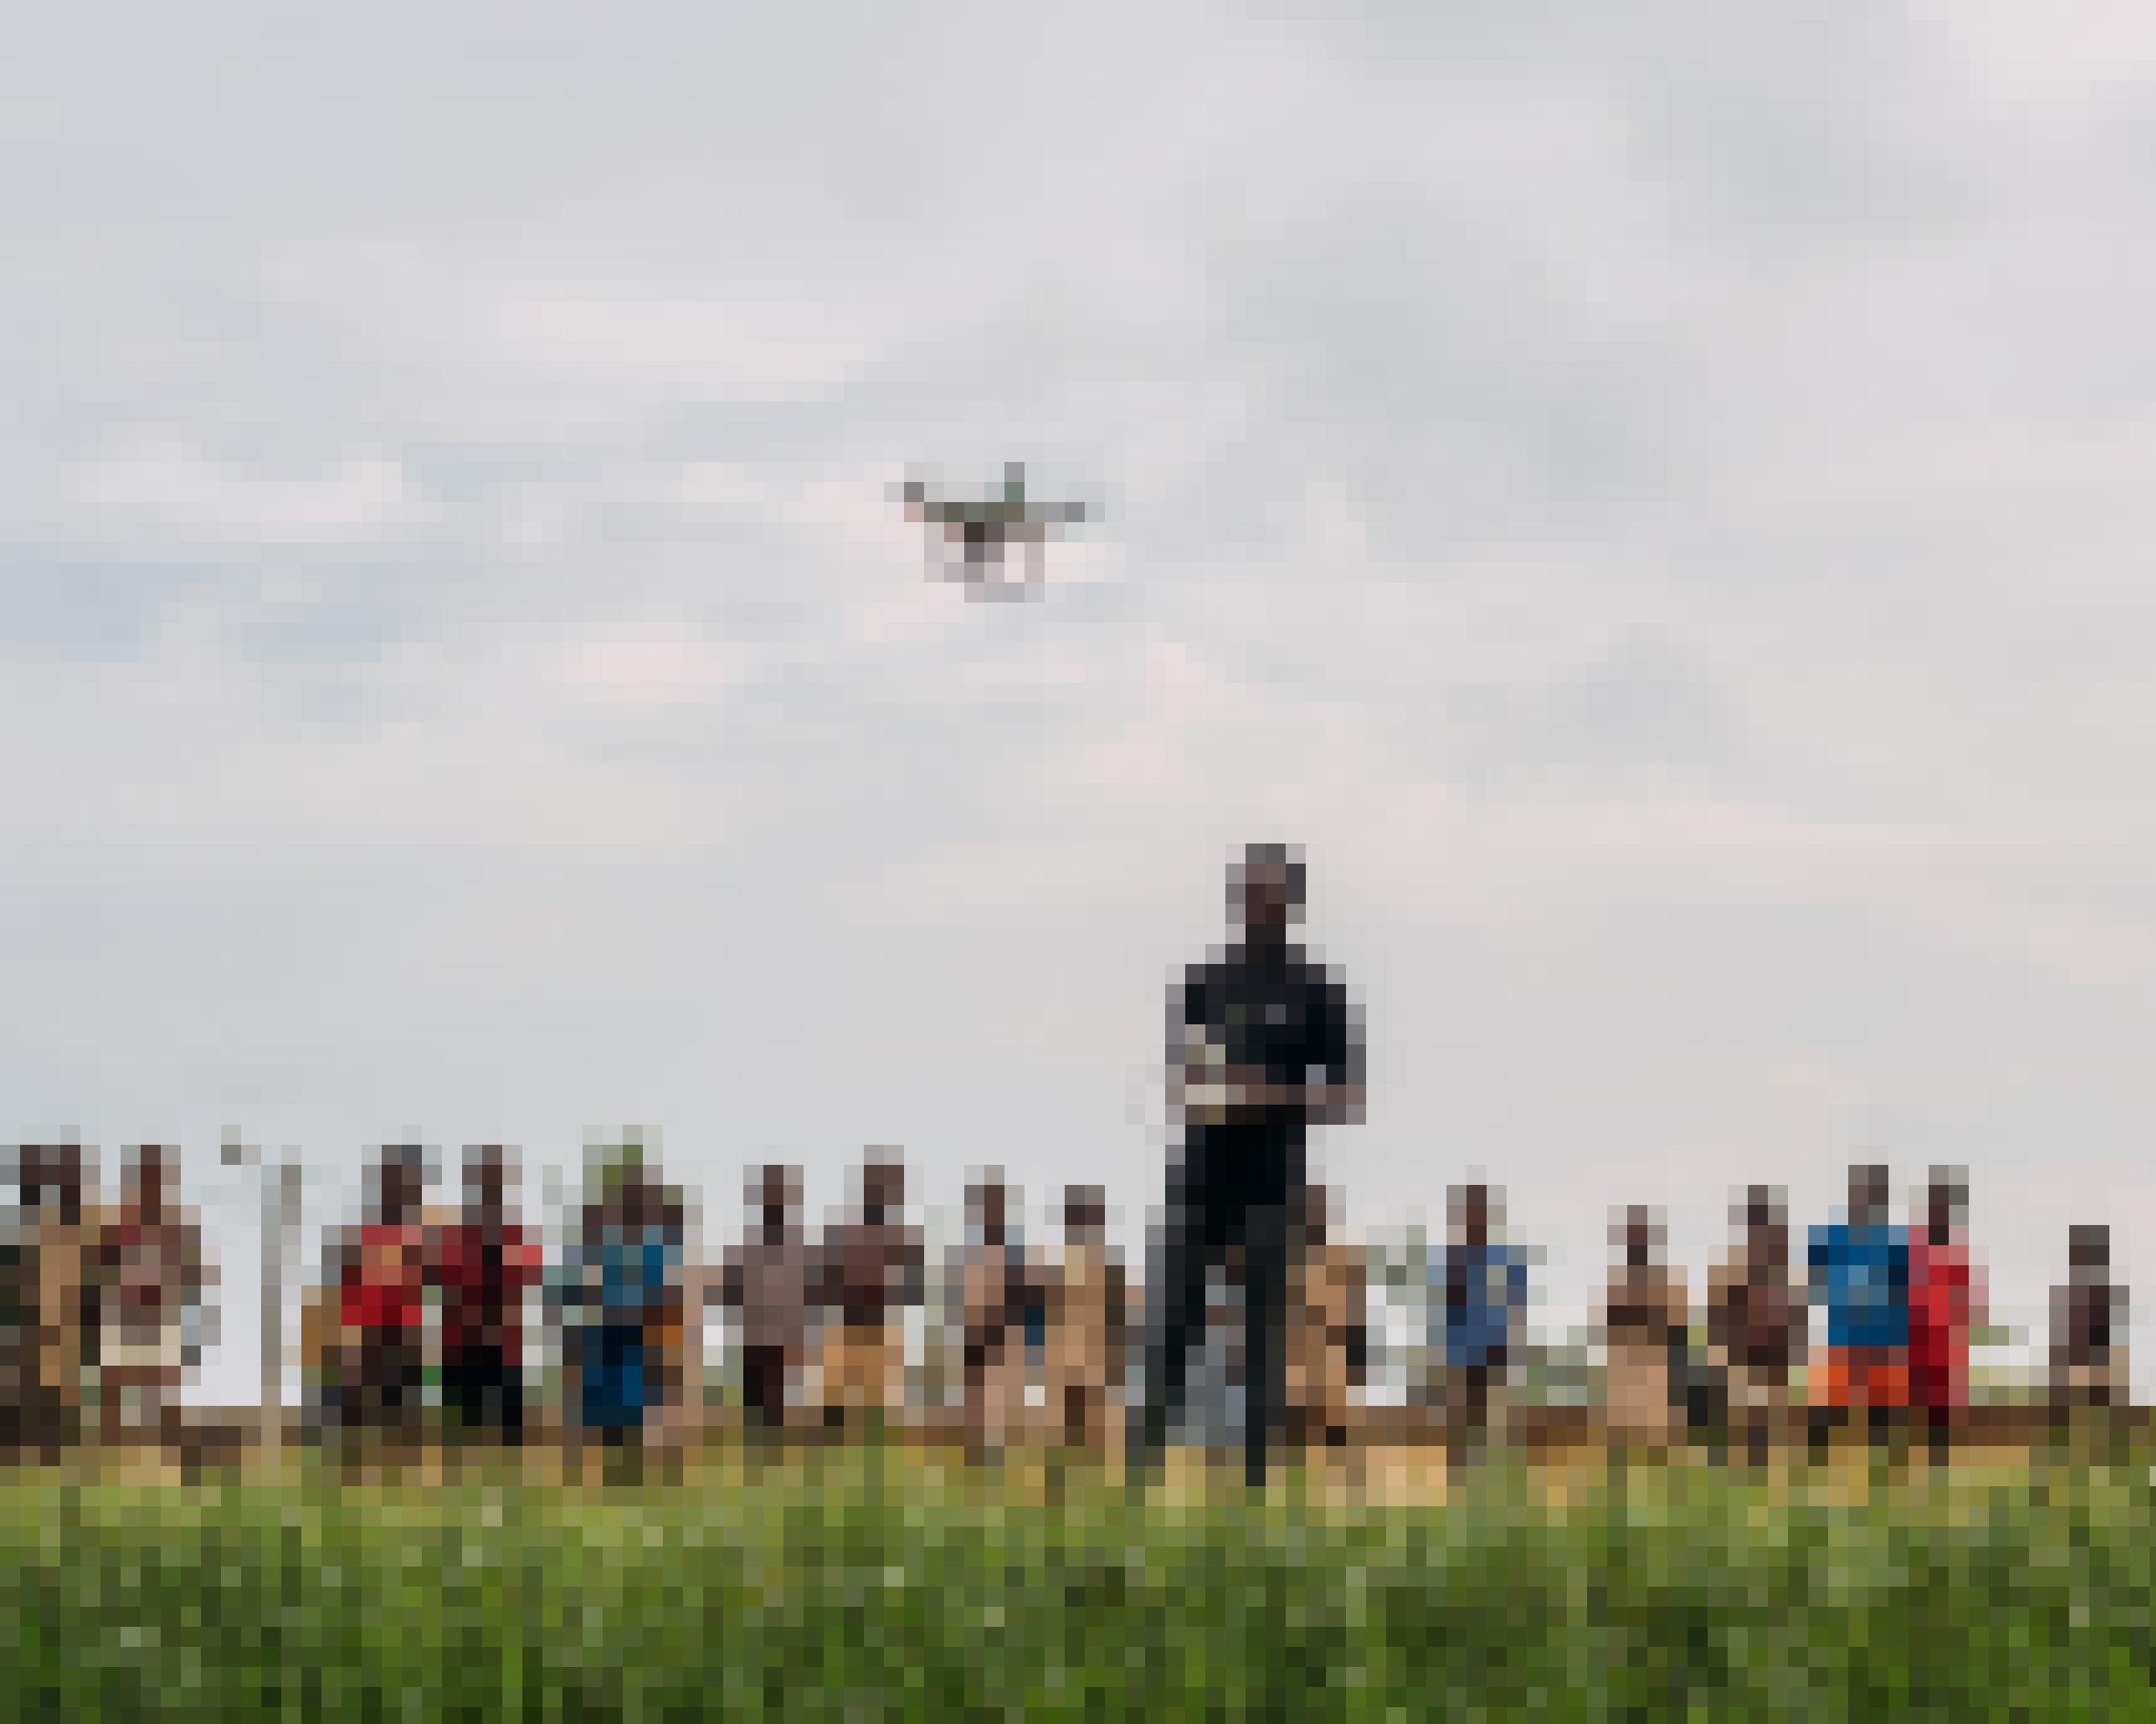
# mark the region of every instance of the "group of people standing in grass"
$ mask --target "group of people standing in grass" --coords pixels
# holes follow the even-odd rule
[[[684,1199],[634,1150],[605,1161],[557,1258],[551,1263],[506,1202],[509,1165],[500,1148],[480,1147],[466,1162],[465,1205],[452,1215],[424,1205],[425,1158],[418,1149],[391,1148],[376,1164],[368,1218],[332,1244],[306,1328],[310,1373],[326,1430],[341,1440],[413,1440],[431,1430],[514,1443],[524,1436],[536,1394],[524,1330],[534,1304],[559,1347],[559,1395],[547,1412],[564,1433],[619,1447],[690,1420],[704,1408],[701,1335],[707,1314],[725,1312],[736,1329],[737,1402],[747,1425],[760,1437],[897,1422],[907,1404],[906,1316],[926,1305],[930,1281],[921,1229],[906,1217],[906,1167],[894,1152],[876,1152],[860,1172],[859,1202],[844,1219],[812,1241],[801,1224],[799,1171],[778,1165],[754,1169],[748,1181],[746,1233],[707,1266],[690,1260]],[[1126,1318],[1122,1265],[1105,1243],[1106,1203],[1098,1188],[1072,1187],[1064,1203],[1065,1246],[1051,1273],[1013,1226],[1013,1196],[999,1178],[984,1175],[968,1191],[970,1237],[942,1280],[969,1433],[983,1452],[998,1451],[1030,1418],[1034,1367],[1045,1360],[1051,1403],[1074,1440],[1100,1440],[1112,1403]]]
[[[116,1203],[100,1202],[93,1169],[80,1145],[22,1146],[7,1152],[5,1183],[14,1185],[16,1200],[0,1213],[0,1456],[49,1458],[89,1439],[110,1445],[162,1441],[169,1434],[178,1391],[208,1338],[213,1282],[198,1226],[178,1206],[175,1188],[176,1157],[169,1149],[148,1145],[132,1152]]]
[[[1870,1163],[1850,1168],[1847,1203],[1840,1218],[1810,1228],[1802,1262],[1794,1260],[1784,1198],[1770,1187],[1749,1187],[1736,1207],[1733,1249],[1708,1272],[1699,1329],[1682,1273],[1663,1260],[1663,1229],[1646,1208],[1628,1208],[1614,1230],[1619,1255],[1596,1314],[1604,1367],[1602,1422],[1619,1449],[1662,1449],[1705,1427],[1758,1462],[1801,1420],[1808,1446],[1816,1450],[1852,1421],[1876,1439],[1917,1428],[1937,1448],[1946,1446],[1970,1407],[1970,1357],[1974,1333],[1988,1322],[1983,1277],[1965,1237],[1966,1181],[1958,1169],[1934,1168],[1909,1223],[1892,1219],[1888,1169]],[[1448,1367],[1448,1429],[1456,1446],[1486,1440],[1526,1307],[1527,1263],[1517,1249],[1490,1242],[1493,1193],[1477,1185],[1455,1195],[1455,1239],[1432,1270],[1433,1306]],[[2093,1224],[2069,1229],[2067,1278],[2054,1291],[2048,1401],[2061,1415],[2128,1403],[2127,1294],[2110,1276],[2108,1228]],[[1823,1314],[1824,1342],[1812,1345],[1814,1311]]]
[[[859,1207],[814,1243],[800,1224],[798,1170],[775,1166],[760,1169],[749,1180],[752,1229],[722,1255],[711,1299],[738,1326],[742,1408],[751,1430],[767,1437],[797,1429],[844,1430],[901,1420],[909,1403],[906,1315],[928,1304],[931,1280],[921,1232],[905,1218],[905,1166],[887,1152],[862,1168]],[[1015,1196],[999,1174],[988,1172],[968,1186],[967,1234],[937,1280],[968,1441],[977,1454],[996,1455],[1025,1429],[1050,1426],[1073,1444],[1100,1444],[1110,1407],[1118,1398],[1127,1295],[1122,1265],[1105,1240],[1106,1202],[1098,1188],[1069,1187],[1062,1205],[1063,1249],[1053,1258],[1024,1243],[1014,1220]]]
[[[560,1381],[543,1410],[566,1435],[618,1449],[689,1426],[703,1414],[701,1329],[713,1311],[736,1325],[739,1408],[754,1433],[844,1431],[896,1419],[910,1408],[908,1321],[940,1285],[943,1333],[968,1446],[985,1457],[1026,1436],[1123,1455],[1142,1478],[1183,1408],[1192,1362],[1232,1314],[1246,1476],[1261,1483],[1278,1442],[1339,1446],[1349,1439],[1371,1349],[1367,1254],[1337,1234],[1306,1153],[1312,1127],[1358,1117],[1363,1096],[1362,1025],[1345,983],[1289,937],[1303,907],[1303,862],[1288,847],[1254,845],[1237,858],[1227,881],[1238,936],[1172,989],[1166,1024],[1171,1103],[1181,1126],[1150,1249],[1144,1301],[1106,1239],[1106,1206],[1096,1187],[1064,1193],[1060,1249],[1038,1249],[1021,1238],[1017,1196],[998,1173],[968,1186],[965,1241],[933,1278],[895,1152],[870,1154],[852,1213],[812,1241],[802,1224],[799,1171],[776,1165],[751,1173],[747,1232],[707,1267],[692,1260],[685,1198],[632,1148],[599,1164],[564,1243],[551,1257],[513,1211],[509,1157],[497,1147],[471,1151],[454,1213],[429,1208],[425,1154],[393,1147],[372,1168],[367,1219],[333,1239],[302,1326],[315,1414],[336,1442],[408,1441],[434,1430],[516,1443],[540,1406],[526,1329],[533,1305],[558,1345]],[[1964,1238],[1965,1183],[1938,1169],[1911,1223],[1892,1220],[1885,1168],[1852,1167],[1845,1213],[1811,1229],[1798,1265],[1780,1195],[1755,1186],[1738,1204],[1737,1244],[1706,1281],[1704,1342],[1651,1211],[1626,1210],[1597,1325],[1605,1365],[1603,1419],[1620,1449],[1656,1449],[1704,1425],[1762,1457],[1800,1407],[1815,1444],[1854,1414],[1875,1433],[1917,1420],[1940,1442],[1967,1408],[1972,1331],[1983,1321],[1981,1280]],[[0,1235],[0,1444],[14,1451],[159,1429],[201,1342],[209,1283],[198,1229],[172,1204],[170,1152],[139,1150],[112,1209],[90,1201],[83,1152],[65,1146],[18,1152],[19,1200]],[[1424,1265],[1447,1436],[1461,1456],[1505,1439],[1504,1410],[1521,1367],[1530,1261],[1502,1232],[1497,1193],[1476,1183],[1452,1193],[1450,1238]],[[2126,1296],[2109,1277],[2107,1229],[2076,1228],[2053,1325],[2053,1399],[2063,1410],[2124,1400]],[[1810,1347],[1812,1311],[1824,1311],[1825,1345]]]
[[[376,1164],[367,1219],[332,1242],[302,1331],[312,1408],[332,1443],[411,1442],[434,1431],[516,1443],[536,1409],[530,1367],[527,1306],[534,1295],[556,1335],[572,1397],[559,1423],[608,1444],[643,1431],[653,1416],[680,1406],[691,1347],[685,1279],[685,1208],[680,1191],[660,1182],[637,1153],[621,1154],[599,1167],[567,1240],[550,1264],[539,1236],[516,1219],[510,1204],[511,1162],[500,1147],[475,1149],[464,1166],[465,1203],[454,1214],[433,1213],[425,1204],[426,1156],[416,1146],[389,1148]]]
[[[751,1171],[741,1237],[703,1264],[692,1254],[679,1189],[637,1151],[601,1161],[566,1236],[552,1253],[516,1215],[512,1163],[500,1148],[473,1150],[459,1208],[427,1204],[427,1158],[413,1148],[382,1152],[370,1175],[369,1214],[330,1241],[305,1327],[314,1405],[333,1442],[414,1441],[445,1434],[515,1444],[542,1409],[528,1327],[542,1324],[559,1360],[545,1415],[567,1435],[619,1448],[701,1416],[708,1400],[737,1407],[757,1439],[855,1432],[904,1422],[932,1401],[957,1413],[976,1455],[993,1457],[1019,1441],[1106,1453],[1144,1419],[1148,1357],[1179,1311],[1156,1285],[1150,1331],[1139,1286],[1106,1236],[1107,1205],[1097,1188],[1065,1189],[1053,1248],[1025,1238],[1016,1192],[997,1172],[970,1183],[963,1239],[932,1261],[908,1213],[906,1172],[896,1151],[872,1152],[846,1214],[811,1235],[798,1168]],[[1846,1205],[1794,1249],[1784,1198],[1756,1185],[1742,1193],[1732,1250],[1707,1275],[1697,1309],[1650,1211],[1625,1210],[1614,1229],[1614,1262],[1597,1307],[1601,1414],[1609,1442],[1632,1452],[1666,1449],[1706,1429],[1757,1461],[1798,1432],[1822,1444],[1845,1423],[1878,1435],[1913,1426],[1938,1443],[1969,1406],[1971,1342],[1988,1320],[1964,1224],[1967,1186],[1955,1169],[1934,1169],[1906,1222],[1892,1214],[1887,1170],[1851,1168]],[[101,1206],[85,1194],[86,1159],[78,1148],[25,1148],[16,1157],[21,1199],[0,1236],[0,1418],[8,1449],[161,1435],[186,1368],[199,1357],[212,1284],[198,1228],[172,1197],[172,1152],[136,1152],[117,1202]],[[1509,1405],[1521,1380],[1532,1260],[1504,1234],[1502,1194],[1483,1183],[1450,1193],[1449,1237],[1423,1263],[1430,1394],[1456,1459],[1510,1440]],[[1277,1428],[1267,1434],[1296,1447],[1344,1446],[1363,1417],[1374,1271],[1367,1249],[1343,1236],[1321,1187],[1301,1188],[1300,1208],[1283,1233]],[[2051,1403],[2061,1410],[2123,1405],[2128,1393],[2126,1292],[2111,1279],[2107,1228],[2076,1226],[2068,1238],[2068,1275],[2054,1296]],[[1193,1343],[1224,1348],[1251,1406],[1253,1362],[1245,1326],[1255,1301],[1246,1250],[1230,1248]],[[701,1358],[706,1321],[730,1327],[732,1389],[706,1396]],[[943,1392],[920,1383],[942,1340]]]

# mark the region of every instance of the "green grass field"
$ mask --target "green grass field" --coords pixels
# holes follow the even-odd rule
[[[688,1488],[566,1491],[530,1485],[347,1487],[306,1475],[290,1484],[142,1487],[0,1476],[0,1716],[205,1717],[875,1717],[1260,1716],[1384,1720],[1450,1717],[2156,1716],[2150,1675],[2156,1497],[2148,1475],[1973,1470],[1953,1484],[1748,1483],[1712,1470],[1675,1469],[1578,1492],[1559,1510],[1520,1473],[1485,1474],[1440,1506],[1345,1507],[1294,1487],[1255,1506],[1222,1479],[1186,1500],[1132,1503],[1100,1480],[1045,1496],[874,1455],[842,1455]]]

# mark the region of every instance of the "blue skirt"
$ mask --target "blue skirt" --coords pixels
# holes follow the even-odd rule
[[[583,1337],[580,1377],[582,1422],[586,1427],[601,1429],[627,1429],[642,1426],[648,1403],[645,1334],[640,1325],[601,1326],[588,1331]]]

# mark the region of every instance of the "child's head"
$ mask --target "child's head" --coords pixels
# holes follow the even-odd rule
[[[1853,1164],[1849,1170],[1848,1193],[1848,1221],[1851,1225],[1872,1225],[1885,1222],[1888,1213],[1890,1188],[1888,1168],[1880,1164]]]
[[[771,1163],[754,1170],[747,1183],[746,1200],[747,1208],[758,1216],[766,1229],[782,1228],[788,1223],[800,1200],[800,1181],[798,1170],[783,1164]]]
[[[1734,1208],[1732,1218],[1743,1234],[1746,1247],[1757,1258],[1769,1261],[1785,1261],[1788,1249],[1787,1204],[1779,1188],[1758,1183],[1748,1188]]]
[[[136,1151],[128,1168],[123,1193],[123,1204],[144,1220],[158,1220],[165,1210],[173,1181],[175,1155],[167,1147],[145,1143]]]
[[[1451,1223],[1455,1235],[1466,1244],[1476,1247],[1486,1243],[1501,1211],[1499,1203],[1491,1187],[1482,1183],[1471,1183],[1454,1188],[1450,1198]]]
[[[903,1208],[906,1200],[906,1175],[905,1164],[896,1148],[872,1148],[861,1172],[862,1208],[868,1220],[881,1220]]]
[[[967,1194],[968,1218],[986,1243],[999,1243],[1007,1233],[1012,1195],[1000,1168],[986,1168],[968,1185]]]
[[[1965,1219],[1967,1205],[1967,1177],[1961,1169],[1947,1167],[1933,1167],[1926,1194],[1925,1218],[1928,1232],[1933,1244],[1945,1244],[1958,1232]]]
[[[427,1177],[426,1154],[422,1146],[407,1144],[384,1147],[376,1169],[376,1210],[382,1222],[393,1224],[407,1220],[423,1200]]]
[[[2071,1226],[2069,1231],[2069,1265],[2071,1270],[2090,1271],[2107,1271],[2110,1266],[2109,1229],[2106,1224],[2082,1224]]]
[[[505,1208],[507,1190],[513,1177],[506,1148],[499,1145],[481,1145],[472,1149],[467,1156],[464,1174],[468,1208],[484,1214],[499,1215]]]
[[[1066,1243],[1075,1244],[1097,1244],[1105,1235],[1106,1209],[1104,1189],[1099,1186],[1074,1184],[1065,1188],[1061,1215],[1062,1226]]]
[[[1656,1260],[1662,1229],[1649,1205],[1627,1205],[1613,1232],[1622,1250],[1625,1266],[1637,1268],[1650,1266]]]

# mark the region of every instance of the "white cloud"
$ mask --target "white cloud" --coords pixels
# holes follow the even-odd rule
[[[299,548],[350,546],[403,538],[427,524],[431,512],[399,458],[390,453],[352,454],[318,467],[285,471],[217,458],[177,434],[126,439],[73,469],[49,474],[56,538],[76,537],[155,556],[186,556],[269,546]]]
[[[725,691],[735,673],[730,655],[706,642],[660,639],[627,639],[593,642],[574,649],[569,659],[568,680],[574,686],[601,700],[634,706],[667,706],[686,700],[712,700]]]
[[[2041,16],[2009,0],[1920,0],[1916,9],[1956,47],[1976,90],[1989,100],[2063,104],[2098,100],[2146,90],[2156,79],[2156,18],[2130,0],[2101,0]]]
[[[519,357],[606,372],[660,374],[670,388],[712,394],[733,402],[797,399],[842,384],[856,372],[870,351],[861,332],[844,328],[803,302],[704,304],[629,297],[606,301],[554,298],[521,301],[506,306],[500,326],[503,340]]]

